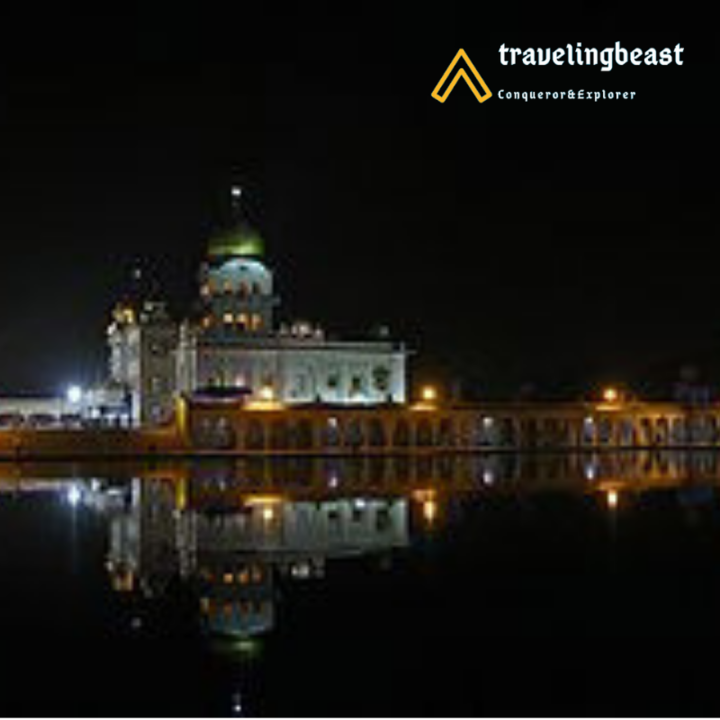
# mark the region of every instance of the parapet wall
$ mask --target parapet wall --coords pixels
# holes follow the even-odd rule
[[[133,429],[121,430],[99,429],[0,429],[0,459],[18,461],[39,458],[60,459],[64,458],[75,459],[106,457],[132,458],[140,456],[150,456],[158,454],[174,454],[182,448],[175,427],[167,429]]]

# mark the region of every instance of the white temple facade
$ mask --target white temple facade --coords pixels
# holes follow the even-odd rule
[[[286,405],[315,403],[365,405],[406,402],[406,348],[390,339],[385,333],[371,339],[351,341],[329,338],[321,328],[306,322],[278,323],[275,316],[279,300],[274,288],[273,274],[263,261],[263,243],[257,232],[243,222],[231,231],[212,239],[199,274],[199,301],[194,316],[178,320],[171,319],[164,303],[155,299],[121,303],[115,308],[108,332],[110,355],[109,386],[125,392],[130,417],[134,423],[155,424],[170,421],[178,394],[203,394],[216,397],[246,396],[250,400],[264,397]]]

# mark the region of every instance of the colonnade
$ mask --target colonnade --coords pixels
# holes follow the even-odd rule
[[[720,406],[694,409],[671,403],[637,403],[607,407],[585,403],[497,404],[449,408],[432,406],[419,409],[411,407],[333,408],[324,406],[254,410],[219,405],[188,406],[181,430],[186,443],[199,450],[215,450],[278,453],[319,452],[397,452],[409,450],[496,450],[678,447],[720,447]]]

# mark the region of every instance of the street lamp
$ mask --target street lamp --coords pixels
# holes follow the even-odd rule
[[[605,402],[612,403],[616,403],[619,399],[619,393],[617,389],[613,387],[606,387],[603,391],[602,395]]]
[[[84,393],[82,388],[78,385],[72,385],[67,388],[66,397],[69,403],[73,405],[78,405],[82,400]]]
[[[263,385],[259,390],[259,396],[262,401],[267,402],[272,402],[275,398],[275,393],[273,387],[269,385]]]
[[[67,491],[67,499],[72,508],[77,507],[80,502],[82,498],[82,494],[80,489],[77,484],[72,484]]]

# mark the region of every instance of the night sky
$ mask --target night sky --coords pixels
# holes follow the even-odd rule
[[[92,382],[103,374],[105,323],[114,299],[125,290],[130,268],[140,260],[162,281],[175,308],[186,308],[196,291],[195,274],[208,235],[225,220],[230,183],[244,186],[248,215],[264,234],[286,315],[320,321],[328,330],[358,336],[381,322],[418,352],[414,365],[416,378],[464,378],[467,392],[508,398],[531,386],[540,395],[576,395],[607,380],[625,381],[644,393],[668,394],[681,366],[696,363],[706,381],[720,385],[720,304],[717,275],[717,175],[715,39],[703,17],[630,17],[622,3],[576,4],[557,16],[540,3],[507,5],[505,16],[481,3],[214,3],[25,4],[0,16],[0,394],[58,391],[70,381]],[[684,46],[682,67],[501,67],[498,47],[612,46],[618,40],[627,48]],[[560,90],[571,88],[636,90],[633,102],[478,102],[461,82],[444,105],[429,95],[459,47],[464,47],[491,89]]]

